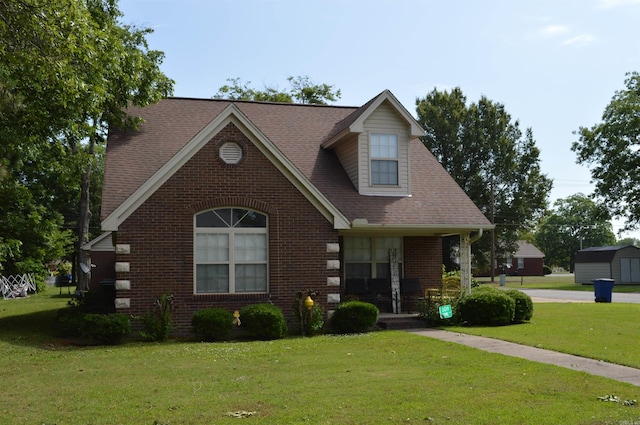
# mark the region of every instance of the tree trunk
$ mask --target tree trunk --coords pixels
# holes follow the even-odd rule
[[[90,138],[88,150],[89,156],[85,170],[82,176],[81,187],[81,194],[79,206],[79,213],[77,233],[77,245],[76,249],[77,255],[77,277],[77,289],[81,291],[85,291],[89,289],[89,284],[91,267],[90,254],[82,249],[83,245],[88,242],[89,236],[89,228],[91,216],[90,205],[90,186],[95,139],[94,141],[95,136]]]

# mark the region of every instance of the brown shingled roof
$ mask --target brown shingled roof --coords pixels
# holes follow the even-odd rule
[[[491,224],[418,139],[411,141],[411,197],[363,196],[358,193],[333,151],[321,147],[321,143],[341,131],[363,113],[369,103],[363,107],[348,107],[202,99],[170,98],[142,109],[131,109],[130,113],[145,119],[139,131],[113,131],[108,142],[103,193],[102,216],[103,220],[129,198],[165,164],[175,156],[187,143],[230,105],[234,104],[259,130],[349,221],[363,217],[370,224],[390,226],[414,226],[452,228],[490,228]]]

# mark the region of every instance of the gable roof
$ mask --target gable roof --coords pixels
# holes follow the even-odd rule
[[[532,244],[528,242],[523,240],[517,241],[518,247],[515,256],[517,258],[544,258],[545,254],[536,247]]]
[[[168,98],[148,107],[129,109],[129,114],[145,119],[139,131],[112,131],[108,140],[101,212],[104,230],[114,230],[147,198],[218,131],[233,122],[338,229],[400,230],[441,234],[493,227],[485,217],[418,139],[411,140],[410,147],[412,197],[362,196],[353,185],[333,150],[324,148],[320,145],[345,129],[351,129],[385,100],[400,108],[399,114],[416,133],[416,122],[386,90],[362,107],[350,107],[204,99]]]
[[[625,246],[613,246],[591,247],[583,249],[577,252],[574,261],[575,263],[596,262],[600,262],[604,263],[612,261],[618,251],[625,249],[640,251],[640,248],[630,245]]]
[[[341,139],[348,134],[364,132],[364,122],[376,108],[386,101],[392,104],[403,120],[410,126],[412,138],[420,137],[424,135],[424,131],[416,121],[390,91],[385,90],[337,124],[323,142],[321,147],[329,148]]]

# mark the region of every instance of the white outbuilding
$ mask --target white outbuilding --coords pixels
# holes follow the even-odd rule
[[[627,246],[615,246],[593,247],[580,250],[576,255],[574,265],[574,275],[576,283],[585,284],[591,284],[594,279],[605,278],[614,280],[616,284],[640,284],[640,248],[631,245]]]

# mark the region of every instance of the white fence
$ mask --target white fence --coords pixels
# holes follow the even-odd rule
[[[20,275],[0,276],[0,289],[4,299],[9,299],[27,297],[29,292],[36,292],[36,286],[34,276],[33,274],[24,274]]]

